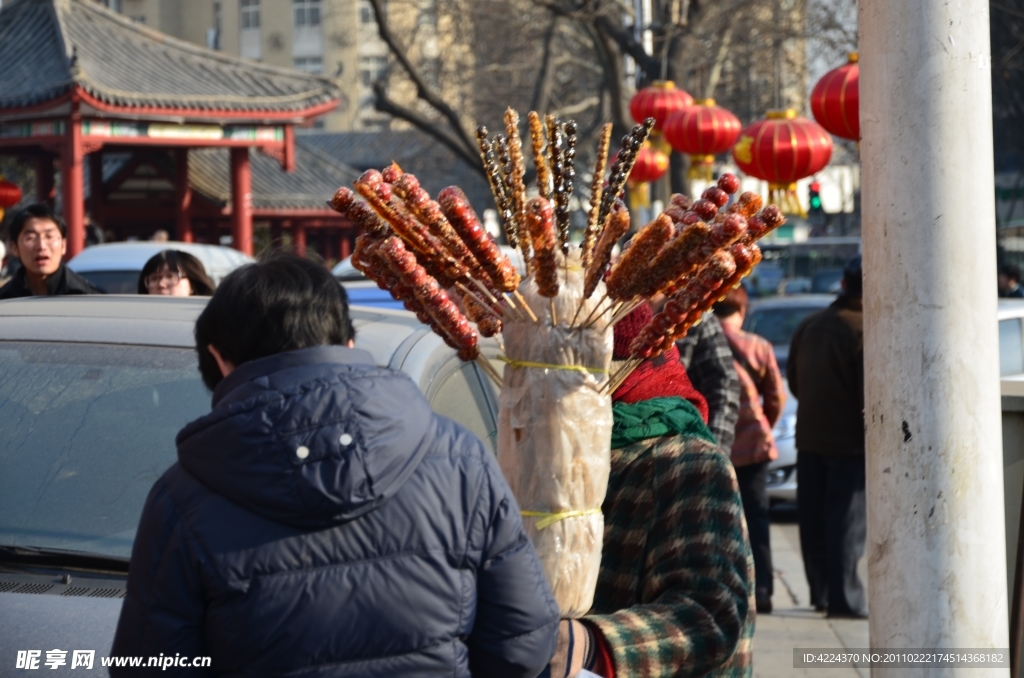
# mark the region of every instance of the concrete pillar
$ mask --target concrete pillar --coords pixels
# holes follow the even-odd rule
[[[249,149],[245,147],[232,148],[230,153],[231,167],[232,211],[231,221],[233,244],[234,248],[250,256],[253,254],[253,242],[251,176]]]
[[[81,120],[75,112],[69,119],[67,140],[62,151],[61,164],[61,179],[63,199],[63,215],[67,228],[67,248],[66,259],[70,259],[83,250],[85,243],[84,218],[84,178],[83,161],[84,155],[81,134]]]
[[[978,0],[944,3],[921,0],[861,0],[859,6],[865,353],[870,634],[872,648],[1008,648],[997,322],[995,236],[988,1]],[[1007,669],[926,669],[927,676],[1007,676]],[[875,668],[871,676],[906,676],[907,668]]]
[[[192,191],[189,181],[188,148],[180,148],[175,151],[176,188],[175,202],[177,229],[177,240],[189,243],[194,242],[194,236],[192,226],[191,211]]]

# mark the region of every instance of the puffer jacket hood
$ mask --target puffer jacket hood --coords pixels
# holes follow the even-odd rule
[[[233,370],[213,391],[213,412],[187,425],[176,437],[182,467],[211,489],[239,505],[271,521],[303,529],[322,528],[343,523],[371,511],[395,495],[416,468],[427,450],[425,439],[433,423],[433,413],[413,382],[401,373],[376,367],[369,352],[340,346],[323,346],[282,353],[246,363]]]

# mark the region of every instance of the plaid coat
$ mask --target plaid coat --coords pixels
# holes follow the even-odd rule
[[[701,676],[731,677],[752,676],[752,641],[755,617],[753,565],[734,468],[721,450],[701,438],[673,436],[646,440],[612,450],[610,483],[604,504],[605,534],[601,568],[591,615],[583,619],[600,630],[613,657],[616,678],[643,678]]]

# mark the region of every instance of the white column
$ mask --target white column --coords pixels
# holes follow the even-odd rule
[[[870,636],[874,648],[1008,648],[997,323],[996,268],[988,0],[859,0],[863,237],[865,281],[865,348]],[[1007,669],[962,669],[916,672],[928,676],[1007,676]],[[906,676],[911,669],[874,669],[872,676]]]

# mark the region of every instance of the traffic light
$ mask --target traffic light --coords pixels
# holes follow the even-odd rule
[[[810,213],[823,212],[820,194],[820,182],[814,181],[809,184],[809,197]]]

